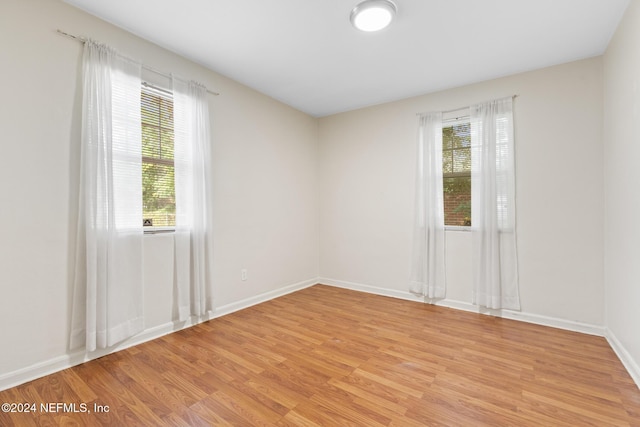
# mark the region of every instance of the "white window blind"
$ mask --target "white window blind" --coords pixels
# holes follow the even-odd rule
[[[444,206],[445,225],[452,226],[471,226],[471,149],[470,124],[468,119],[451,121],[443,123],[442,149],[443,169],[443,184]]]
[[[143,86],[141,98],[142,150],[143,213],[144,225],[158,227],[174,227],[176,207],[175,199],[174,160],[174,135],[173,102],[171,94],[148,86]]]

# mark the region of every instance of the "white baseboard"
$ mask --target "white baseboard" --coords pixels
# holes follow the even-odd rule
[[[174,321],[148,329],[114,347],[87,354],[83,351],[75,352],[52,358],[15,371],[0,375],[0,391],[13,387],[108,354],[134,346],[192,326],[204,320],[191,319],[183,322]],[[640,388],[640,368],[612,332],[606,328],[562,319],[507,310],[485,310],[466,302],[443,299],[436,301],[425,301],[438,305],[455,309],[501,317],[531,323],[599,336],[604,336],[620,359],[634,381]],[[409,292],[326,278],[316,278],[297,283],[216,308],[208,319],[220,317],[317,284],[321,284],[417,302],[425,302],[424,299]]]
[[[597,336],[605,336],[605,327],[558,318],[530,313],[516,311],[503,309],[499,310],[487,309],[465,302],[444,299],[435,303],[436,305],[503,318],[513,320],[566,330],[576,332]]]
[[[431,303],[440,306],[471,312],[489,315],[541,325],[599,336],[605,336],[605,329],[604,327],[557,318],[509,310],[492,310],[482,308],[467,302],[446,299],[438,300],[425,300],[424,298],[416,296],[408,291],[401,291],[382,288],[369,285],[350,282],[326,278],[320,278],[319,283],[337,287],[408,300],[414,301]]]
[[[401,291],[385,288],[345,281],[326,278],[323,277],[318,279],[318,284],[326,285],[373,294],[401,299],[417,302],[424,302],[424,298],[415,295],[407,291]]]
[[[326,278],[318,278],[319,283],[331,286],[385,296],[420,302],[426,302],[450,308],[489,315],[546,326],[593,335],[605,337],[637,386],[640,388],[640,367],[611,330],[605,327],[546,316],[509,310],[494,310],[484,309],[466,302],[445,299],[441,300],[425,300],[409,292],[387,289],[364,284],[350,282]]]
[[[317,278],[315,278],[300,282],[290,285],[245,299],[216,308],[211,318],[216,318],[253,306],[302,289],[318,284]]]
[[[194,325],[196,322],[190,320],[183,322],[171,322],[145,330],[134,336],[114,346],[107,349],[100,349],[90,353],[87,353],[83,350],[76,351],[31,365],[27,367],[1,375],[0,376],[0,391],[28,382],[33,380],[80,364],[95,359],[160,337],[168,334]]]
[[[605,337],[616,354],[621,361],[624,366],[639,389],[640,389],[640,367],[638,364],[629,353],[615,335],[609,328],[606,328],[606,333]]]
[[[318,283],[317,279],[310,279],[305,281],[293,284],[249,298],[214,309],[214,312],[207,317],[199,320],[194,318],[184,321],[174,321],[150,328],[108,349],[102,349],[88,354],[82,350],[55,357],[5,374],[0,375],[0,391],[17,386],[36,379],[83,363],[163,336],[192,326],[198,323],[225,315],[308,287]]]

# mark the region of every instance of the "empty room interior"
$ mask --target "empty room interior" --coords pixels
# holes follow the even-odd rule
[[[0,0],[0,52],[3,74],[0,126],[2,130],[0,281],[0,425],[322,425],[402,426],[435,425],[640,425],[640,192],[640,0],[449,1],[419,0],[236,1]],[[103,105],[91,95],[107,61],[134,67],[135,132],[121,132],[137,142],[136,176],[119,187],[111,166],[120,154],[108,145],[121,136],[114,121],[102,128],[104,116],[116,117],[117,94]],[[390,24],[378,32],[355,28],[359,13],[372,4],[388,12]],[[149,128],[171,131],[169,160],[145,154]],[[168,126],[145,123],[145,98],[173,110]],[[147,181],[170,164],[171,196],[158,196]],[[488,162],[505,151],[511,174]],[[128,72],[119,69],[106,80],[112,90]],[[92,161],[92,147],[105,141],[107,154]],[[133,229],[118,229],[135,206]],[[505,182],[505,199],[492,193]]]

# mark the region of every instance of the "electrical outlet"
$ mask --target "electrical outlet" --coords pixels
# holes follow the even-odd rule
[[[241,279],[242,281],[246,281],[248,276],[248,272],[247,269],[241,269]]]

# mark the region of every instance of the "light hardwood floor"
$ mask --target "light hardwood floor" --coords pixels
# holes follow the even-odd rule
[[[0,403],[36,403],[36,413],[0,413],[0,426],[101,425],[131,426],[136,425],[337,426],[640,426],[640,391],[603,338],[428,305],[318,285],[1,392]],[[52,407],[59,412],[42,412],[41,404],[76,404],[77,413],[64,412],[74,408]]]

